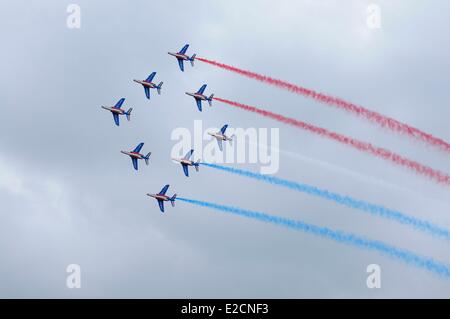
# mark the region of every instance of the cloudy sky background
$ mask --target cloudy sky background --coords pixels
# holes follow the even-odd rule
[[[221,127],[225,122],[234,127],[280,128],[280,149],[295,155],[281,154],[277,175],[390,207],[450,228],[450,190],[404,168],[288,126],[217,103],[199,114],[192,99],[184,94],[208,83],[207,92],[285,114],[389,149],[446,172],[450,172],[449,154],[380,128],[345,112],[198,62],[181,73],[174,58],[166,54],[190,43],[189,53],[229,63],[341,97],[410,124],[443,139],[450,141],[448,80],[450,48],[448,39],[450,2],[442,1],[375,1],[381,8],[382,29],[372,30],[366,26],[368,1],[169,1],[77,1],[81,8],[81,30],[66,28],[67,8],[69,1],[1,1],[0,35],[2,39],[0,83],[2,122],[0,126],[0,297],[139,297],[212,297],[450,297],[450,281],[390,258],[309,235],[179,202],[160,214],[156,203],[144,194],[159,191],[164,184],[171,183],[170,194],[248,208],[363,235],[450,263],[449,243],[398,224],[307,195],[202,167],[185,179],[180,167],[170,161],[172,131],[179,126],[193,130],[194,119],[202,119],[204,127]],[[146,142],[143,151],[152,151],[151,165],[134,172],[130,160],[118,152],[132,147],[141,141]],[[111,116],[99,106],[114,104],[121,97],[127,97],[126,105],[134,107],[131,121],[115,127]],[[158,71],[155,81],[164,81],[162,94],[146,101],[142,88],[131,81],[134,77],[144,79],[151,71]],[[366,265],[378,263],[382,270],[382,289],[366,288]],[[66,288],[66,266],[73,263],[81,265],[82,289]],[[256,164],[242,164],[240,168],[259,170]]]

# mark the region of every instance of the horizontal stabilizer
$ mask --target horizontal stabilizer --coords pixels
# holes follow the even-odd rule
[[[158,94],[161,94],[161,89],[163,82],[160,82],[157,87],[157,90]]]
[[[134,108],[130,108],[125,114],[126,114],[126,117],[129,122],[130,120],[131,112],[133,109]]]
[[[233,141],[234,134],[229,137],[228,138],[229,144],[232,145],[232,141]]]
[[[212,102],[214,95],[215,94],[211,94],[208,99],[209,106],[212,106]]]
[[[144,158],[145,160],[146,165],[149,165],[149,160],[151,153],[150,151]]]

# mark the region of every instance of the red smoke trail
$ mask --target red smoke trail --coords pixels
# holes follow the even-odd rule
[[[249,71],[206,59],[197,57],[197,60],[213,65],[265,83],[279,87],[304,96],[309,97],[326,104],[337,107],[366,118],[377,123],[383,127],[387,127],[392,130],[397,132],[404,133],[411,137],[422,140],[432,145],[439,147],[445,151],[450,152],[450,144],[443,140],[425,132],[401,122],[365,108],[343,100],[339,98],[334,97],[283,81]]]
[[[274,119],[280,122],[294,126],[333,140],[352,147],[362,151],[390,161],[394,163],[408,168],[418,173],[426,176],[440,183],[450,186],[450,176],[434,169],[403,157],[386,149],[374,146],[370,143],[364,142],[333,132],[327,130],[304,122],[275,113],[240,103],[224,99],[218,97],[214,97],[215,100],[270,118]]]

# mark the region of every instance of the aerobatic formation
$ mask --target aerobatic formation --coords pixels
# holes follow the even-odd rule
[[[139,170],[138,160],[144,160],[145,164],[149,166],[151,151],[145,155],[141,151],[145,142],[140,142],[135,148],[129,151],[120,151],[131,158],[133,168],[137,171]],[[131,107],[126,111],[122,108],[125,102],[125,98],[121,98],[114,106],[102,106],[102,108],[112,113],[114,122],[118,126],[120,126],[120,115],[125,115],[128,121],[130,121],[132,108]],[[153,81],[157,73],[152,71],[149,76],[144,80],[133,79],[134,82],[142,85],[146,98],[150,101],[150,90],[155,89],[159,96],[161,93],[163,82],[155,83]],[[182,158],[173,158],[172,160],[181,164],[185,176],[189,178],[189,166],[193,167],[198,173],[200,164],[200,158],[196,162],[191,158],[195,150],[191,150]],[[168,54],[173,56],[177,59],[180,70],[184,72],[184,61],[189,61],[193,67],[196,54],[189,56],[186,53],[190,44],[185,44],[182,49],[175,53],[169,51]],[[170,185],[165,185],[159,193],[155,194],[148,193],[147,195],[156,199],[161,212],[164,212],[164,201],[169,201],[174,206],[175,204],[176,194],[171,197],[165,195]],[[211,107],[214,94],[207,96],[203,94],[207,86],[204,83],[199,90],[194,93],[186,92],[187,95],[194,97],[198,110],[202,112],[202,101],[207,101]],[[228,125],[226,125],[218,132],[208,133],[217,139],[220,150],[222,150],[222,141],[232,140],[224,134]]]
[[[442,238],[450,241],[450,230],[424,220],[420,220],[398,211],[312,186],[271,176],[267,176],[211,163],[204,163],[199,159],[193,159],[194,149],[190,149],[183,158],[171,158],[175,162],[181,165],[185,176],[189,178],[189,166],[199,172],[200,165],[234,174],[285,187],[315,196],[368,213],[374,216],[386,218]],[[206,101],[211,107],[213,99],[226,105],[232,106],[242,110],[256,114],[299,128],[357,149],[367,154],[385,159],[409,169],[417,174],[425,176],[445,186],[450,186],[450,175],[419,163],[393,152],[356,139],[339,134],[317,126],[249,105],[206,94],[207,84],[203,84],[195,93],[184,92],[195,99],[198,111],[202,112],[202,102]],[[176,59],[180,70],[184,73],[184,62],[189,61],[193,68],[196,59],[202,62],[248,77],[307,96],[330,105],[334,105],[352,112],[361,114],[375,121],[396,131],[418,133],[416,137],[446,150],[450,149],[449,143],[405,124],[366,109],[336,98],[332,99],[323,94],[282,81],[200,57],[186,55],[190,44],[186,44],[177,52],[167,52]],[[441,275],[450,279],[450,267],[439,263],[431,263],[426,259],[420,259],[412,253],[406,253],[399,249],[387,245],[379,249],[379,242],[364,239],[370,244],[363,244],[359,241],[349,240],[355,236],[351,235],[342,240],[343,233],[298,221],[286,220],[263,213],[196,200],[179,197],[178,200],[200,206],[231,213],[293,228],[318,235],[322,237],[353,245],[363,249],[376,250],[408,263]],[[132,107],[123,107],[126,99],[122,97],[114,106],[100,106],[105,110],[110,111],[116,126],[120,126],[120,116],[125,115],[126,119],[130,122]],[[130,157],[134,170],[139,171],[138,160],[144,160],[145,164],[149,165],[151,152],[141,152],[145,142],[141,142],[131,151],[121,151],[121,153]],[[137,83],[143,86],[146,99],[150,100],[150,90],[155,89],[160,96],[163,82],[153,82],[157,72],[153,72],[144,80],[132,79]],[[170,196],[166,195],[170,184],[166,184],[158,194],[146,193],[150,197],[156,199],[161,213],[165,211],[164,202],[169,202],[174,208],[177,194]],[[218,132],[206,132],[216,140],[219,148],[223,152],[223,143],[228,141],[231,145],[234,136],[225,134],[229,124],[224,124]]]

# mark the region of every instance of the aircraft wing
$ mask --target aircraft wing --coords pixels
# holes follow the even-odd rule
[[[202,111],[202,107],[201,100],[200,99],[196,99],[196,103],[199,111],[201,112]]]
[[[152,72],[148,77],[146,80],[146,82],[151,82],[156,74],[156,72]]]
[[[133,151],[134,152],[139,153],[141,150],[144,144],[143,142],[138,145],[136,147]]]
[[[189,177],[188,166],[184,164],[182,164],[183,170],[186,177]]]
[[[192,148],[191,150],[187,152],[183,159],[189,159],[192,155],[194,151]]]
[[[202,84],[202,87],[196,92],[199,94],[203,94],[207,86],[205,83],[203,86]]]
[[[184,54],[185,54],[189,46],[189,44],[187,44],[177,53]]]
[[[217,139],[218,144],[220,151],[223,151],[223,147],[222,140],[221,139]]]
[[[227,130],[228,125],[227,124],[223,126],[220,131],[222,134],[225,134],[226,128]]]
[[[149,87],[145,86],[144,88],[145,94],[148,100],[149,98],[150,100],[150,91]]]
[[[125,98],[121,98],[116,104],[115,107],[120,108],[121,108],[121,107],[125,100]]]
[[[138,162],[137,158],[132,158],[132,163],[135,170],[138,170]]]
[[[164,202],[162,200],[158,200],[159,207],[162,213],[163,211],[164,213]]]
[[[177,59],[178,61],[178,65],[179,63],[180,70],[184,72],[184,64],[182,59]]]
[[[113,115],[114,121],[117,126],[119,126],[119,115],[116,113],[112,113]]]
[[[167,191],[169,187],[169,185],[165,185],[158,194],[159,195],[165,195],[165,194]]]

